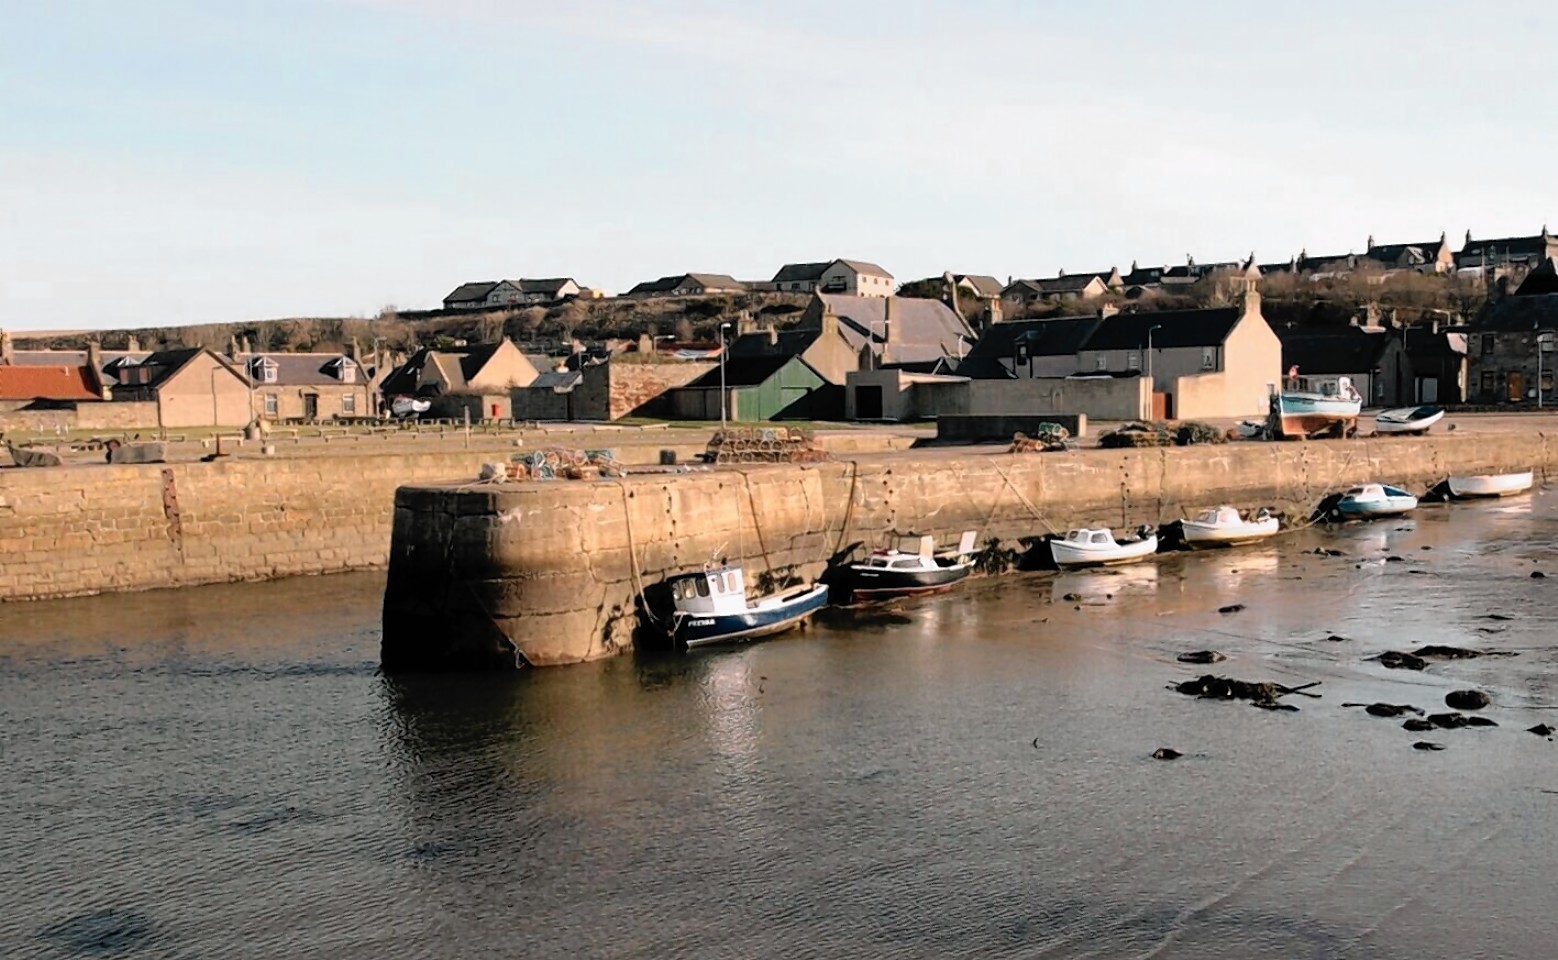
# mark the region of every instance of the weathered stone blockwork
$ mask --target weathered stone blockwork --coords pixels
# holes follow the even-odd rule
[[[461,668],[566,663],[608,656],[632,645],[637,624],[635,597],[647,586],[721,556],[746,562],[750,581],[771,574],[819,575],[829,557],[895,529],[950,537],[968,528],[1015,548],[1017,538],[1085,524],[1119,527],[1173,520],[1198,507],[1220,503],[1279,506],[1303,515],[1325,494],[1370,479],[1419,484],[1456,473],[1501,472],[1553,466],[1558,450],[1538,434],[1521,434],[1125,450],[1088,450],[1065,454],[933,454],[798,466],[757,466],[670,476],[645,475],[591,483],[525,484],[463,489],[407,486],[397,493],[382,655],[387,668]]]
[[[484,456],[461,452],[392,457],[348,456],[167,465],[103,466],[0,470],[0,600],[31,599],[381,567],[386,561],[394,490],[401,484],[475,475]]]

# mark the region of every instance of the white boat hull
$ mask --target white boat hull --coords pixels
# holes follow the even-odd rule
[[[1060,568],[1073,568],[1107,566],[1137,562],[1156,553],[1159,539],[1154,535],[1135,541],[1103,545],[1079,544],[1061,540],[1052,540],[1050,544],[1052,557]]]
[[[1386,411],[1376,416],[1376,431],[1381,434],[1418,434],[1427,432],[1431,427],[1443,419],[1445,412],[1442,408],[1418,418],[1411,417],[1421,408],[1405,408],[1398,410]]]
[[[1521,473],[1469,476],[1450,476],[1448,483],[1451,494],[1459,498],[1500,497],[1518,494],[1529,490],[1533,484],[1533,471],[1526,471]]]
[[[1181,521],[1185,543],[1193,548],[1233,546],[1256,542],[1271,537],[1279,531],[1279,522],[1276,518],[1268,517],[1260,520],[1244,521],[1236,525],[1222,524],[1209,524],[1191,520]]]

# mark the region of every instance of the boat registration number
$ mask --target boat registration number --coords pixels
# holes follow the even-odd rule
[[[704,618],[706,619],[695,619],[690,621],[689,626],[695,627],[708,626],[712,625],[716,622],[712,619]]]

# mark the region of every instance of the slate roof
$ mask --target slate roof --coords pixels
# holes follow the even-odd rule
[[[956,369],[957,374],[978,379],[1006,379],[1012,376],[1000,362],[1016,355],[1018,341],[1025,343],[1030,357],[1070,356],[1077,354],[1101,322],[1098,316],[1078,317],[1015,321],[992,324],[983,333]]]
[[[771,282],[779,283],[784,282],[816,282],[834,261],[827,262],[786,264],[776,273]]]
[[[444,298],[444,303],[460,303],[478,300],[484,300],[501,281],[481,281],[479,282],[469,282],[461,285]]]
[[[1430,242],[1377,245],[1369,247],[1363,257],[1380,263],[1392,265],[1402,262],[1403,256],[1408,265],[1427,265],[1435,262],[1444,238]]]
[[[776,343],[771,342],[767,331],[742,334],[729,341],[727,348],[729,358],[760,356],[792,356],[804,353],[821,335],[821,331],[814,329],[798,329],[777,332]]]
[[[549,389],[555,392],[569,392],[582,381],[583,375],[582,371],[577,370],[549,371],[538,374],[536,379],[528,385],[526,389]]]
[[[1096,280],[1103,283],[1108,274],[1101,276],[1090,273],[1083,274],[1068,274],[1060,277],[1035,279],[1029,282],[1037,286],[1039,290],[1047,294],[1080,293]]]
[[[835,263],[841,263],[860,273],[893,279],[893,275],[877,264],[868,262],[841,258],[828,264],[824,268],[830,267]]]
[[[417,382],[424,367],[431,363],[441,372],[451,391],[462,390],[470,380],[475,378],[497,350],[501,347],[501,343],[446,348],[436,351],[430,348],[421,348],[403,364],[384,379],[380,388],[385,395],[410,395],[416,392]]]
[[[995,298],[1000,296],[1004,288],[1003,284],[994,277],[981,275],[972,275],[954,274],[954,282],[960,284],[967,284],[973,287],[979,296],[987,298]]]
[[[1102,319],[1082,349],[1087,350],[1138,350],[1145,347],[1149,328],[1158,327],[1151,333],[1154,349],[1215,346],[1222,345],[1244,314],[1241,307],[1229,307],[1194,310],[1120,313]]]
[[[71,366],[0,364],[0,400],[7,401],[101,401],[103,397],[98,387],[96,373],[84,364]]]
[[[1156,284],[1160,282],[1167,268],[1161,266],[1151,267],[1138,267],[1133,263],[1131,271],[1123,276],[1122,281],[1126,286],[1142,286]]]
[[[278,386],[362,385],[368,378],[361,364],[339,353],[278,353],[239,354],[234,361],[242,371],[255,379],[256,385],[263,385],[252,365],[254,361],[264,358],[276,364],[278,378],[267,385]],[[336,374],[337,367],[344,362],[357,368],[355,381],[344,381]]]
[[[1535,259],[1549,257],[1550,245],[1558,245],[1558,241],[1547,234],[1545,228],[1543,233],[1535,236],[1473,240],[1468,236],[1456,260],[1460,264],[1469,259],[1481,262],[1490,257],[1504,259]]]
[[[724,364],[724,382],[727,388],[759,386],[792,361],[805,363],[793,355],[772,355],[760,356],[751,355],[740,357],[728,357]],[[690,388],[718,388],[721,383],[721,371],[716,367],[686,385]]]
[[[1558,293],[1558,260],[1550,257],[1542,261],[1529,272],[1512,296],[1521,296],[1544,295]]]
[[[1367,331],[1358,327],[1348,326],[1317,329],[1311,328],[1283,328],[1275,331],[1282,345],[1282,364],[1284,369],[1297,364],[1301,376],[1358,374],[1371,371],[1378,366],[1389,344],[1392,333],[1388,331]]]
[[[742,290],[746,289],[746,284],[727,275],[703,273],[685,273],[676,275],[666,276],[653,281],[641,282],[629,290],[628,295],[658,293],[666,293],[687,285],[686,280],[699,286]]]
[[[569,278],[545,278],[543,279],[517,279],[509,282],[523,293],[557,297],[562,287],[571,282],[576,282]]]
[[[1492,332],[1508,331],[1547,330],[1558,329],[1558,294],[1509,297],[1492,305],[1476,327],[1477,332],[1485,331]]]
[[[197,356],[204,352],[204,348],[183,348],[185,349],[157,351],[149,354],[136,365],[137,369],[148,371],[146,381],[133,384],[138,387],[148,387],[155,389],[178,372]]]
[[[899,325],[890,345],[885,347],[888,362],[918,362],[944,356],[957,357],[967,352],[966,344],[974,340],[973,331],[947,305],[937,300],[897,297],[860,297],[844,295],[816,294],[824,306],[839,318],[839,330],[851,347],[857,352],[868,343],[883,344],[887,341],[884,323],[887,307],[891,301],[893,322]]]
[[[1413,326],[1404,330],[1405,346],[1408,356],[1414,360],[1425,359],[1447,359],[1464,358],[1467,353],[1466,335],[1460,332],[1434,331],[1430,328]]]

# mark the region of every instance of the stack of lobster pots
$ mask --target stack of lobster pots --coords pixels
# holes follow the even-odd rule
[[[826,461],[828,453],[818,445],[813,437],[798,429],[782,427],[725,429],[715,433],[708,444],[704,457],[705,461],[718,464],[737,463],[801,463]]]

